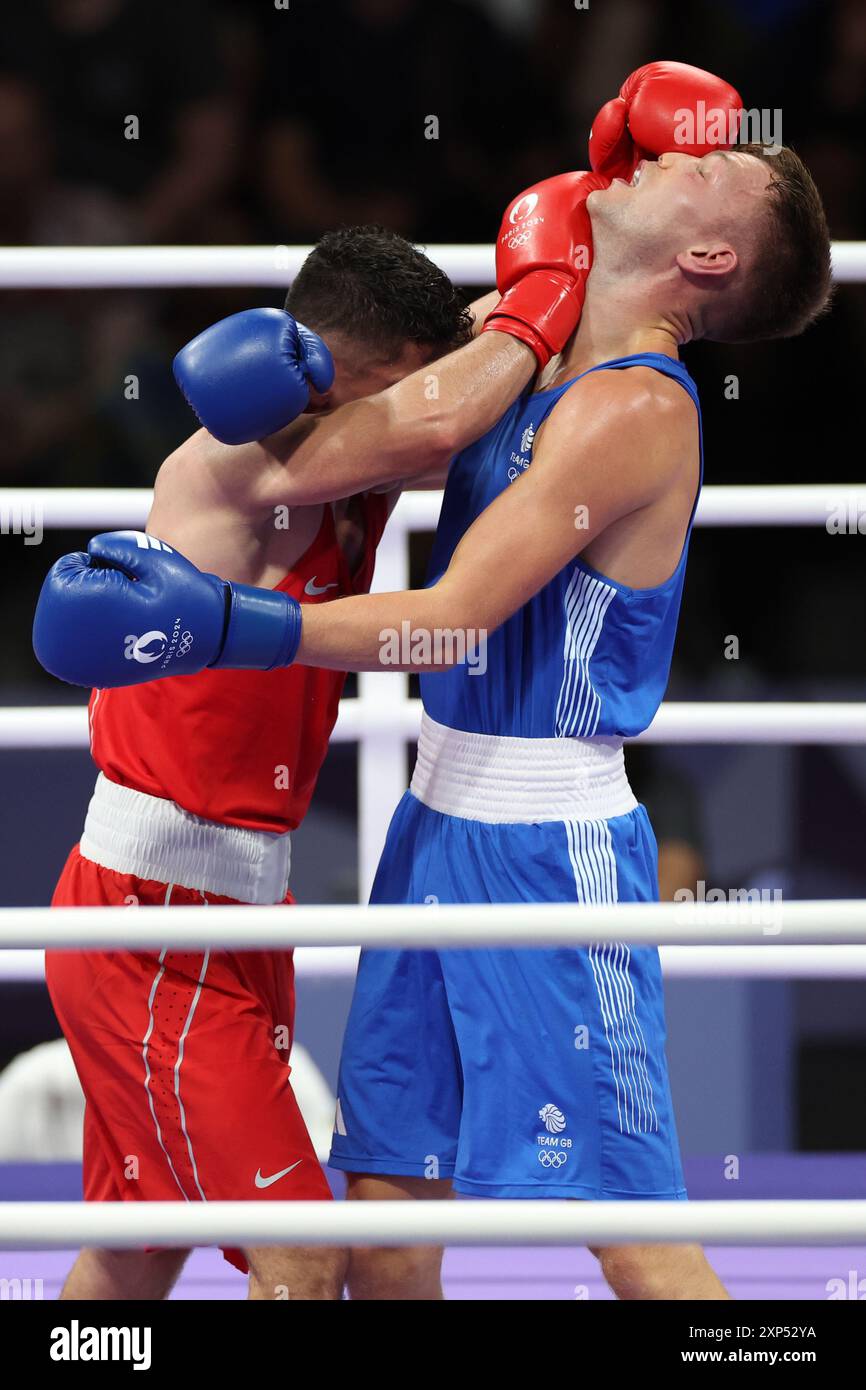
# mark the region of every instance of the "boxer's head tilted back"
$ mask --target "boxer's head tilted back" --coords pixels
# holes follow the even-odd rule
[[[630,184],[616,179],[609,189],[592,194],[587,204],[592,221],[596,258],[589,284],[603,293],[660,313],[682,342],[702,337],[724,342],[744,342],[793,336],[803,331],[828,305],[831,287],[830,238],[820,196],[802,160],[786,146],[774,153],[757,143],[697,158],[673,152],[640,166]]]
[[[311,410],[332,410],[345,402],[381,391],[432,360],[469,341],[472,321],[459,295],[446,275],[406,239],[380,226],[362,226],[337,230],[322,237],[305,261],[286,298],[285,309],[324,338],[335,359],[335,382],[326,395],[312,393]]]

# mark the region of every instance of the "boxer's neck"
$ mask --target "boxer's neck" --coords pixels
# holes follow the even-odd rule
[[[585,302],[579,326],[563,353],[555,374],[566,379],[602,362],[639,353],[659,353],[677,359],[679,346],[693,337],[693,328],[685,309],[661,308],[673,303],[678,285],[675,277],[663,275],[647,279],[608,275],[594,267],[587,281]]]

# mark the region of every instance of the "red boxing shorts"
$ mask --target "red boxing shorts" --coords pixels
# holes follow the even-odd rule
[[[70,1048],[85,1096],[83,1185],[85,1200],[306,1200],[332,1197],[290,1085],[289,1053],[295,1020],[292,951],[243,952],[159,951],[82,952],[54,950],[46,953],[46,978],[54,1009]],[[77,846],[71,852],[55,890],[52,906],[165,906],[228,904],[234,900],[115,872],[81,856]],[[246,1262],[239,1251],[225,1250],[226,1259],[246,1273]]]

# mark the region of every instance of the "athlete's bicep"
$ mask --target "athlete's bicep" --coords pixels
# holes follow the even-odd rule
[[[331,414],[302,414],[278,432],[259,441],[238,445],[223,444],[202,428],[164,462],[157,481],[157,491],[170,479],[174,484],[195,482],[198,493],[214,504],[229,505],[245,515],[260,515],[279,505],[296,506],[328,502],[374,488],[386,491],[399,486],[394,460],[395,448],[386,394],[354,402]]]
[[[240,445],[225,445],[201,428],[168,457],[160,468],[155,485],[155,502],[160,504],[167,499],[176,504],[179,498],[187,497],[202,510],[229,507],[245,516],[258,514],[270,500],[269,487],[277,464],[268,441],[255,441]],[[310,427],[310,416],[301,416],[277,436],[288,450],[307,433]]]
[[[349,401],[330,413],[299,417],[297,433],[283,431],[260,442],[268,460],[257,497],[262,507],[320,503],[428,473],[439,468],[467,444],[483,435],[531,378],[536,365],[533,353],[521,342],[507,333],[488,333],[439,359],[434,374],[424,366],[378,394]]]

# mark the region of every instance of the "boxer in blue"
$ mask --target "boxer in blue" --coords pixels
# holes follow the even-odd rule
[[[829,238],[818,195],[797,156],[745,147],[729,154],[668,154],[585,198],[596,252],[579,327],[533,382],[550,316],[533,292],[498,306],[499,349],[475,341],[439,365],[439,421],[462,403],[470,415],[494,379],[503,398],[497,420],[451,466],[427,589],[347,598],[302,610],[284,595],[241,590],[121,533],[92,541],[89,554],[60,561],[46,580],[35,627],[36,652],[56,675],[106,685],[153,677],[124,663],[120,633],[172,625],[181,614],[199,649],[174,656],[169,675],[224,664],[265,668],[295,660],[328,667],[378,670],[393,632],[431,639],[406,652],[397,669],[423,668],[424,721],[413,783],[394,816],[372,897],[381,902],[626,901],[657,897],[653,832],[624,775],[621,740],[648,726],[666,684],[703,462],[696,388],[678,358],[679,345],[700,337],[736,341],[797,334],[822,310],[829,293]],[[677,1198],[684,1195],[665,1064],[661,978],[656,951],[618,946],[585,950],[364,953],[346,1038],[332,1163],[349,1172],[351,1197],[445,1197],[452,1191],[507,1197]],[[698,1247],[613,1247],[598,1251],[606,1277],[621,1298],[722,1298],[725,1292]],[[360,1298],[435,1298],[441,1251],[356,1251],[350,1288]],[[317,487],[313,451],[300,446],[274,484],[274,496]],[[448,633],[486,633],[486,662],[457,664]],[[560,218],[555,276],[573,256],[575,225]],[[357,467],[375,453],[356,412]]]

